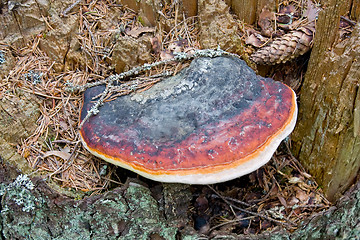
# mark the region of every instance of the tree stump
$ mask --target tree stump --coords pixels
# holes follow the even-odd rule
[[[317,23],[315,41],[307,71],[300,95],[299,116],[297,126],[292,136],[294,153],[316,179],[329,199],[333,201],[339,197],[354,181],[359,171],[360,165],[360,93],[359,89],[360,69],[360,23],[356,25],[350,38],[342,41],[338,41],[338,34],[340,15],[345,5],[345,1],[331,0],[325,11],[321,12]]]

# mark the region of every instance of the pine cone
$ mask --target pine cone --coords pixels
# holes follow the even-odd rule
[[[302,55],[311,49],[312,45],[313,38],[315,33],[315,25],[313,22],[290,32],[278,38],[275,38],[272,42],[265,46],[259,49],[254,53],[250,56],[250,60],[257,64],[264,65],[271,65],[276,64],[283,63],[290,60]]]

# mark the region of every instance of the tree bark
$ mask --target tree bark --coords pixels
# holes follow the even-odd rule
[[[97,239],[197,239],[201,237],[193,228],[189,222],[189,213],[188,208],[192,195],[189,189],[189,185],[177,184],[164,184],[160,196],[154,196],[153,192],[143,183],[131,178],[123,187],[115,189],[104,194],[90,197],[80,200],[75,200],[59,194],[47,186],[45,182],[40,179],[31,179],[19,175],[16,180],[10,181],[10,176],[17,172],[5,164],[0,163],[0,192],[1,198],[0,213],[0,240],[11,239],[55,239],[59,240]],[[311,217],[292,233],[282,229],[258,235],[239,235],[231,234],[211,237],[211,239],[329,239],[356,239],[360,233],[360,181],[338,202],[335,207]]]
[[[360,165],[360,135],[359,124],[360,120],[359,113],[360,98],[359,90],[360,68],[360,23],[357,24],[350,38],[341,42],[338,41],[338,33],[340,14],[347,1],[331,0],[324,11],[320,13],[317,25],[314,45],[300,95],[299,114],[297,126],[292,136],[294,152],[296,156],[315,177],[329,199],[333,201],[339,197],[353,182],[359,171]]]
[[[271,11],[275,11],[277,9],[279,0],[258,0],[254,1],[244,0],[229,0],[227,5],[231,6],[232,11],[238,16],[238,18],[248,24],[254,24],[257,20],[259,15],[264,8],[265,8]]]

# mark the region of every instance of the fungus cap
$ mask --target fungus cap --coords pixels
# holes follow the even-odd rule
[[[269,161],[282,140],[290,134],[295,126],[297,113],[296,96],[291,88],[279,82],[258,76],[240,59],[226,57],[202,58],[194,60],[189,67],[173,77],[164,80],[143,92],[119,97],[112,101],[107,102],[100,108],[100,112],[85,122],[80,130],[81,139],[85,147],[93,154],[109,162],[135,172],[149,179],[164,182],[174,182],[192,184],[209,184],[227,181],[254,171]],[[94,102],[93,98],[104,90],[103,85],[85,90],[80,120],[84,118]]]

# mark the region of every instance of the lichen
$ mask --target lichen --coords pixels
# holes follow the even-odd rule
[[[41,79],[43,75],[43,73],[30,70],[29,72],[23,75],[23,76],[25,79],[26,80],[32,82],[33,86],[34,85],[38,84],[42,82]]]
[[[148,239],[152,233],[157,233],[165,239],[171,240],[172,239],[176,239],[175,236],[177,232],[177,228],[173,227],[169,227],[164,218],[159,212],[157,203],[151,195],[151,193],[149,189],[139,184],[131,183],[127,190],[125,195],[131,212],[130,225],[131,226],[127,234],[120,239],[144,239],[144,240]]]
[[[29,212],[35,210],[36,206],[39,201],[30,191],[34,189],[34,185],[27,175],[19,175],[15,180],[15,181],[7,185],[1,184],[0,187],[0,196],[4,196],[3,195],[12,201],[17,205],[22,207],[22,211],[27,212]],[[2,207],[2,212],[5,212],[9,210],[8,206],[6,205]]]
[[[177,231],[177,227],[172,227],[159,210],[156,200],[152,197],[149,189],[139,184],[134,183],[130,183],[128,189],[116,189],[107,193],[100,197],[96,196],[77,201],[58,195],[54,192],[50,193],[44,183],[40,182],[35,186],[27,175],[19,175],[13,183],[0,185],[0,195],[2,195],[0,222],[0,236],[4,236],[5,239],[48,239],[65,240],[70,239],[74,240],[83,239],[106,239],[110,240],[121,239],[148,239],[154,234],[170,240],[175,238]]]
[[[2,51],[0,51],[0,65],[6,62],[4,55],[4,52]]]

